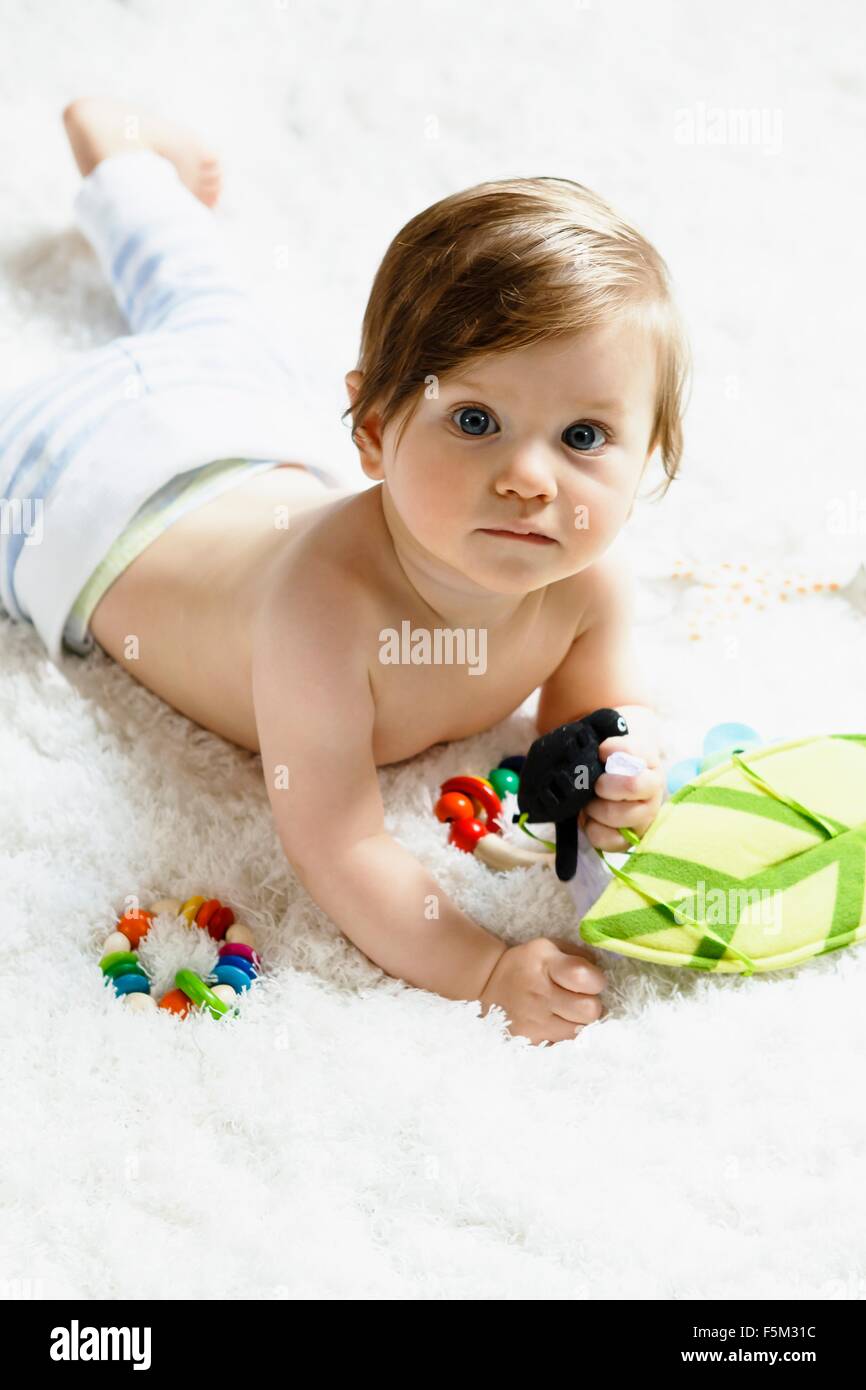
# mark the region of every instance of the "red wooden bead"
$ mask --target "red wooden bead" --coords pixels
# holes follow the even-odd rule
[[[232,909],[226,906],[220,906],[209,919],[206,929],[215,940],[222,940],[225,936],[227,930],[235,922],[235,916]]]
[[[448,840],[458,848],[469,853],[473,853],[478,840],[488,834],[487,827],[475,818],[470,817],[452,821]]]

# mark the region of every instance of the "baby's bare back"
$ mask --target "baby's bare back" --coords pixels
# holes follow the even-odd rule
[[[197,723],[250,750],[261,749],[252,683],[253,637],[264,604],[290,605],[324,560],[328,567],[330,608],[357,613],[357,624],[338,627],[346,670],[365,662],[375,708],[372,755],[378,766],[406,759],[434,744],[465,737],[498,723],[552,673],[570,647],[579,617],[574,583],[558,583],[529,595],[513,621],[499,629],[447,629],[409,586],[391,545],[376,486],[360,492],[329,490],[301,468],[286,466],[259,473],[178,520],[137,558],[104,595],[91,620],[91,632],[103,648],[139,681]],[[320,612],[316,617],[316,644],[327,644],[336,631]],[[294,669],[294,680],[305,683],[303,663]],[[344,651],[347,640],[355,644],[354,653]]]

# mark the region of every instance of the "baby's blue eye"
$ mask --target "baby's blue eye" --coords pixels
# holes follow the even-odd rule
[[[601,446],[606,441],[606,437],[601,429],[587,421],[582,421],[568,427],[564,433],[563,437],[569,446],[583,452],[590,451]],[[600,434],[600,439],[597,443],[593,442],[593,432]]]
[[[493,417],[486,411],[478,407],[464,407],[454,411],[452,417],[456,414],[459,418],[458,425],[464,432],[477,437],[483,436],[486,432],[487,423],[493,422]]]
[[[457,417],[458,426],[464,434],[479,438],[498,431],[493,416],[483,408],[474,406],[459,408],[452,412],[452,421]],[[581,421],[569,426],[563,433],[563,438],[569,446],[580,452],[590,452],[603,446],[607,441],[607,436],[601,428],[585,421]],[[494,430],[488,430],[489,425],[495,426]],[[596,441],[595,435],[600,436]]]

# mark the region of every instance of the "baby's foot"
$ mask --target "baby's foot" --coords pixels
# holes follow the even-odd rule
[[[131,150],[150,149],[172,161],[185,185],[207,206],[214,207],[221,191],[221,172],[218,159],[207,144],[183,127],[130,104],[106,98],[77,98],[64,109],[63,119],[67,135],[80,171],[84,177],[102,160],[110,155]]]

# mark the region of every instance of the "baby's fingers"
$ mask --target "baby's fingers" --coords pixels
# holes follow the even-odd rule
[[[626,826],[636,828],[646,825],[653,817],[655,804],[653,799],[620,801],[595,798],[586,805],[586,821],[592,821],[615,828]]]
[[[597,797],[613,801],[620,800],[630,801],[637,800],[641,801],[652,799],[657,793],[661,784],[659,773],[653,769],[647,769],[642,772],[627,776],[610,773],[602,773],[594,784],[593,791]]]
[[[594,964],[598,964],[598,956],[594,948],[583,940],[575,941],[559,938],[550,938],[559,950],[565,953],[584,957]]]
[[[554,1015],[571,1023],[585,1025],[596,1021],[604,1015],[605,1011],[600,996],[596,994],[576,994],[567,989],[563,989],[555,984],[551,984],[550,1006]]]
[[[619,830],[612,828],[590,819],[585,828],[585,832],[591,844],[597,849],[611,853],[618,853],[627,852],[630,847],[630,843]]]
[[[548,974],[554,986],[559,986],[562,991],[569,991],[574,996],[599,994],[606,986],[607,980],[603,971],[583,954],[568,954],[560,948],[560,952],[547,963]]]
[[[580,1035],[585,1024],[568,1021],[552,1013],[543,1027],[532,1040],[537,1044],[541,1042],[552,1044],[563,1042],[574,1042]]]

